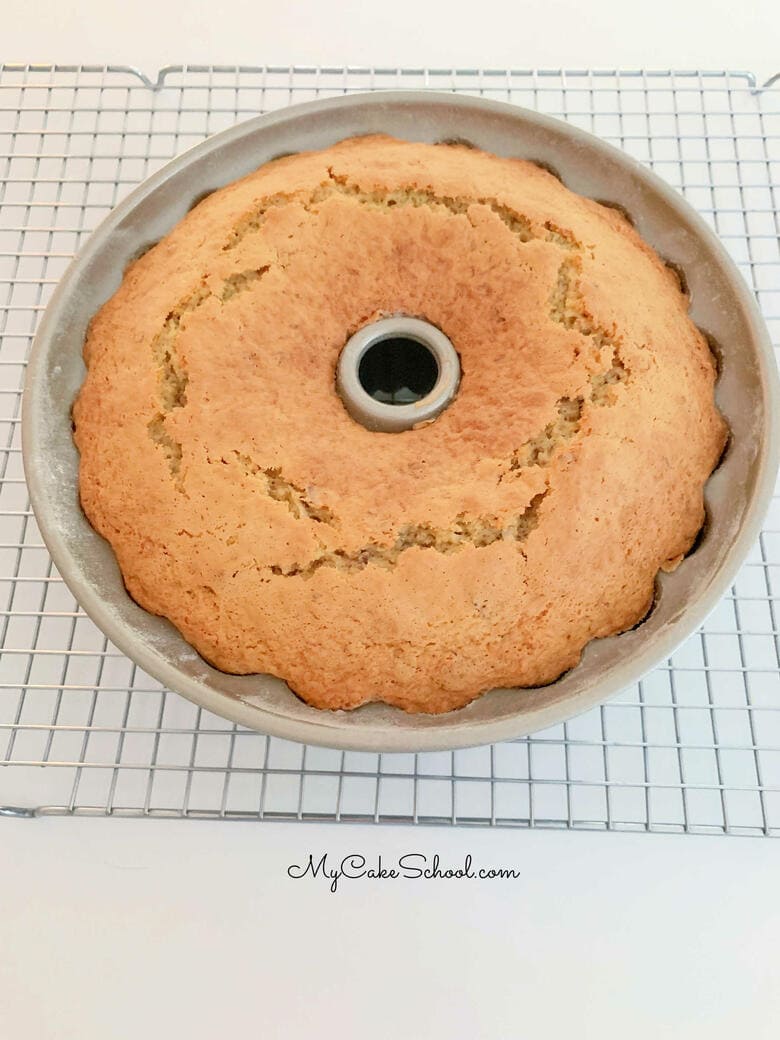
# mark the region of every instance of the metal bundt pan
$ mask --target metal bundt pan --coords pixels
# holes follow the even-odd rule
[[[778,383],[769,339],[750,291],[717,238],[676,192],[625,154],[572,126],[508,104],[442,93],[394,91],[341,97],[304,104],[252,120],[218,134],[171,162],[128,196],[97,229],[58,285],[35,338],[24,393],[23,452],[31,499],[41,532],[59,571],[81,605],[112,642],[152,676],[204,708],[267,734],[332,747],[378,751],[449,749],[522,736],[572,717],[621,691],[665,659],[695,631],[729,587],[756,538],[771,497],[778,465]],[[81,350],[89,320],[119,286],[126,264],[168,232],[202,196],[281,154],[325,147],[346,137],[374,131],[428,143],[459,137],[495,154],[538,160],[554,169],[572,191],[622,207],[659,254],[683,270],[691,293],[691,317],[719,347],[723,359],[716,399],[731,428],[730,448],[706,488],[708,523],[696,549],[674,573],[658,577],[656,604],[649,618],[631,632],[589,643],[580,664],[548,687],[526,690],[494,690],[462,710],[439,716],[410,715],[376,703],[351,712],[316,711],[295,697],[281,680],[264,675],[233,677],[209,667],[168,622],[143,611],[126,593],[112,549],[89,525],[78,503],[78,456],[71,435],[70,408],[85,375]]]

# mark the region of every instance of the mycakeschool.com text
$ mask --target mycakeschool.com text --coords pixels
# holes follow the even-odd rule
[[[352,853],[340,858],[331,858],[328,853],[310,854],[304,862],[287,866],[287,875],[292,879],[318,880],[326,883],[331,893],[336,893],[342,882],[361,880],[495,880],[512,881],[520,878],[520,871],[514,868],[494,866],[482,867],[475,865],[471,854],[466,854],[459,862],[444,864],[437,853],[432,856],[412,852],[404,854],[393,860],[386,860],[380,855],[370,860],[359,853]]]

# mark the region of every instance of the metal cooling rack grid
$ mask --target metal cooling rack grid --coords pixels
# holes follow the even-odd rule
[[[19,415],[25,361],[38,318],[69,259],[92,228],[135,184],[183,149],[241,119],[294,102],[348,91],[395,86],[453,89],[507,100],[563,117],[621,146],[677,186],[720,234],[759,298],[775,343],[780,343],[780,269],[778,199],[780,179],[780,89],[758,88],[749,73],[558,72],[175,67],[163,70],[154,83],[130,68],[0,67],[0,682],[0,805],[22,812],[198,817],[351,820],[780,835],[780,501],[775,500],[764,531],[728,597],[671,660],[606,706],[527,739],[453,753],[371,755],[305,747],[243,730],[167,692],[120,654],[84,616],[53,568],[29,509],[20,456]]]

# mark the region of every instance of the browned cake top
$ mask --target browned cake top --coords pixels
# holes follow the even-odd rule
[[[97,530],[113,544],[130,594],[145,608],[169,618],[209,661],[228,672],[273,672],[316,707],[353,707],[373,699],[433,713],[459,707],[490,687],[547,683],[575,664],[589,639],[629,628],[649,609],[658,568],[673,566],[690,547],[703,521],[702,488],[724,445],[725,426],[713,403],[714,363],[706,342],[690,320],[678,280],[618,212],[578,196],[534,164],[456,146],[415,144],[376,136],[348,140],[327,150],[280,159],[208,197],[127,272],[120,288],[93,320],[85,348],[88,374],[74,410],[83,507]],[[396,312],[421,317],[444,330],[460,356],[463,376],[456,400],[431,425],[401,433],[372,433],[351,419],[335,390],[334,369],[348,336],[367,323]]]

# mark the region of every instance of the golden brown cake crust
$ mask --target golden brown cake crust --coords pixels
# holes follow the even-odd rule
[[[348,708],[379,699],[411,711],[440,712],[459,707],[489,688],[545,684],[576,664],[587,641],[632,627],[652,604],[655,575],[690,549],[703,520],[702,487],[721,454],[727,430],[713,402],[715,367],[708,345],[690,320],[678,280],[619,213],[576,195],[538,166],[458,146],[417,144],[376,136],[345,141],[325,151],[279,159],[208,197],[133,267],[91,324],[85,348],[88,373],[74,409],[82,504],[92,524],[113,545],[129,592],[144,608],[169,618],[208,661],[231,673],[275,673],[315,707]],[[430,426],[396,434],[369,432],[350,418],[335,390],[334,367],[348,336],[366,323],[393,312],[422,317],[445,331],[462,359],[462,381],[456,401]]]

